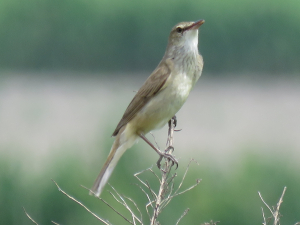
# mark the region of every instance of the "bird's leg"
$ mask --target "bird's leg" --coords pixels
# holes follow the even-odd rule
[[[175,114],[168,122],[169,128],[169,130],[168,134],[171,134],[169,133],[170,131],[170,129],[172,121],[173,121],[174,129],[177,125],[177,118]]]
[[[168,122],[169,129],[168,130],[168,137],[166,145],[169,145],[165,151],[168,152],[171,150],[172,153],[174,151],[173,142],[173,132],[177,124],[177,119],[175,114]]]
[[[173,142],[173,136],[177,122],[176,115],[175,115],[169,120],[168,124],[169,126],[168,133],[167,148],[165,149],[165,153],[170,154],[174,151]],[[178,167],[178,163],[176,163],[176,170]]]
[[[172,161],[172,165],[176,164],[177,165],[176,169],[178,167],[178,163],[176,159],[170,154],[166,152],[164,153],[162,152],[158,149],[146,138],[144,134],[140,133],[139,136],[151,147],[155,150],[160,157],[158,161],[157,160],[157,165],[160,170],[160,163],[162,159],[162,158],[166,158]]]

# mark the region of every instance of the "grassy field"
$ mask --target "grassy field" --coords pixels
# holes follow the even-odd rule
[[[208,73],[203,75],[187,102],[177,115],[179,132],[175,135],[175,154],[181,164],[177,173],[182,174],[189,159],[194,157],[201,165],[193,166],[187,184],[191,183],[197,178],[204,178],[198,189],[175,201],[175,205],[166,210],[161,220],[165,225],[169,214],[181,215],[186,207],[192,207],[185,224],[198,224],[211,219],[221,220],[221,224],[254,224],[261,223],[261,204],[256,191],[262,191],[271,205],[277,201],[284,186],[288,186],[282,220],[289,224],[299,221],[300,203],[300,178],[299,174],[300,140],[300,79],[280,77],[259,80],[257,76],[251,80],[251,74],[244,74],[238,78],[227,78],[211,79]],[[49,74],[29,73],[8,73],[0,77],[0,208],[0,224],[30,224],[21,209],[23,205],[40,224],[49,224],[51,220],[64,224],[97,224],[95,220],[81,208],[60,195],[49,179],[53,178],[67,190],[89,204],[102,216],[109,218],[113,215],[109,210],[92,199],[79,185],[91,186],[109,150],[113,140],[110,136],[128,103],[147,75],[134,76],[107,74],[101,77],[92,74],[86,75],[70,76],[66,73]],[[141,141],[123,156],[110,182],[128,195],[134,195],[132,174],[154,164],[158,156]],[[166,127],[160,131],[153,132],[159,145],[163,148],[166,138]],[[116,219],[115,224],[123,223]],[[140,196],[139,203],[144,204]]]

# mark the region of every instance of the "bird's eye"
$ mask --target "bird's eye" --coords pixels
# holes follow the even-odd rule
[[[177,33],[182,33],[183,29],[181,27],[177,27],[176,29]]]

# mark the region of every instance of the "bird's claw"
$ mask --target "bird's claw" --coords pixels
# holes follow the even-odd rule
[[[172,155],[168,153],[162,153],[160,156],[159,160],[157,161],[157,165],[160,170],[161,168],[161,164],[160,164],[163,158],[165,158],[172,162],[172,163],[171,167],[175,165],[176,163],[176,167],[175,169],[179,168],[178,167],[178,162],[173,155]],[[174,147],[169,146],[172,148]]]
[[[174,129],[177,125],[177,118],[175,114],[172,118],[173,119]]]
[[[168,146],[166,150],[165,149],[165,153],[173,152],[174,151],[174,147],[172,146]]]
[[[170,128],[171,124],[172,119],[173,120],[174,128],[177,126],[177,118],[175,114],[169,121],[168,123]]]

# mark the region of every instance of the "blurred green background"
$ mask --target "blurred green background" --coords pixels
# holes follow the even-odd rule
[[[205,57],[205,71],[210,72],[225,72],[248,71],[280,73],[285,72],[295,73],[300,71],[299,59],[300,51],[299,41],[300,37],[299,14],[300,4],[298,0],[281,1],[277,0],[247,0],[239,1],[235,0],[223,1],[219,0],[187,1],[178,0],[150,1],[92,0],[88,1],[78,0],[30,0],[26,1],[14,0],[6,1],[0,0],[0,67],[7,69],[15,68],[20,69],[57,69],[99,71],[145,71],[152,70],[164,53],[170,28],[180,21],[191,21],[203,18],[207,21],[201,28],[201,51]]]
[[[81,0],[27,0],[0,0],[0,224],[33,224],[24,214],[22,207],[40,224],[49,224],[54,221],[60,224],[99,224],[99,222],[78,205],[61,194],[51,180],[55,180],[63,189],[85,204],[100,216],[116,224],[124,224],[123,220],[102,203],[91,196],[80,185],[90,188],[106,158],[113,140],[110,136],[127,105],[138,88],[159,62],[165,50],[168,35],[172,27],[178,22],[205,19],[205,24],[201,26],[199,48],[205,62],[203,74],[187,102],[178,114],[178,127],[184,129],[175,135],[175,154],[180,163],[177,174],[182,175],[190,158],[197,160],[200,165],[192,165],[184,186],[192,185],[197,178],[203,179],[197,188],[173,201],[161,216],[161,224],[174,224],[187,207],[190,211],[180,224],[199,224],[212,220],[227,224],[258,224],[262,222],[261,208],[263,204],[257,195],[258,190],[270,205],[275,205],[285,185],[287,190],[282,207],[282,224],[294,224],[300,220],[300,177],[299,173],[300,141],[300,1],[257,0],[199,1],[167,0],[163,1]],[[134,199],[142,210],[147,202],[145,197],[135,185],[134,173],[156,164],[157,156],[144,142],[140,142],[123,156],[109,182],[120,192]],[[160,147],[165,146],[167,127],[154,133]],[[102,198],[120,208],[105,190]],[[150,174],[146,179],[155,185],[155,181]]]

